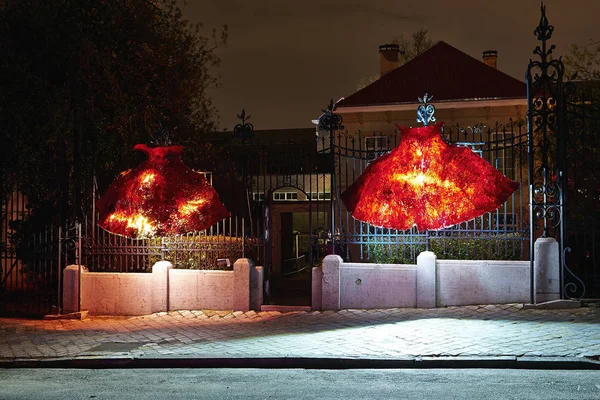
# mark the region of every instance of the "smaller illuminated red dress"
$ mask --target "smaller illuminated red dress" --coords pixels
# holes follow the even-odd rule
[[[340,197],[355,219],[380,227],[406,230],[416,226],[419,231],[442,229],[471,219],[499,208],[520,185],[509,179],[470,149],[446,144],[440,135],[440,124],[414,128],[401,128],[402,136],[399,145],[389,153],[378,158],[369,165],[362,174]]]
[[[171,235],[204,230],[230,215],[221,202],[217,193],[203,175],[188,168],[181,160],[182,146],[174,146],[150,148],[140,143],[133,148],[147,154],[148,159],[135,168],[124,172],[113,182],[107,191],[98,201],[99,225],[110,232],[134,238]]]

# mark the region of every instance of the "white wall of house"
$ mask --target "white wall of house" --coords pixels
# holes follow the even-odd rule
[[[458,124],[463,127],[476,124],[483,124],[490,128],[497,124],[506,124],[511,120],[516,121],[526,119],[527,103],[526,99],[516,99],[513,100],[471,101],[440,103],[433,102],[436,108],[435,114],[436,122],[442,122],[449,127]],[[423,126],[417,122],[417,110],[419,103],[394,106],[341,107],[335,112],[342,116],[345,129],[351,134],[359,131],[365,133],[381,132],[385,134],[392,134],[398,125],[402,127],[411,127]]]

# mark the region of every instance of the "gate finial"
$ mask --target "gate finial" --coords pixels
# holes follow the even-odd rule
[[[320,110],[324,113],[318,118],[318,124],[319,130],[325,130],[331,132],[344,129],[343,122],[343,118],[339,115],[335,113],[337,107],[332,98],[329,104],[325,110]]]
[[[252,123],[247,122],[251,117],[251,115],[246,115],[245,109],[242,109],[241,114],[237,115],[238,119],[240,119],[242,123],[237,124],[234,128],[233,132],[233,136],[242,140],[242,144],[244,145],[254,137],[254,128]]]
[[[418,97],[419,102],[422,103],[417,110],[417,123],[423,123],[425,127],[431,122],[436,122],[436,119],[434,115],[435,111],[435,107],[427,102],[434,97],[426,92],[423,97]]]
[[[534,33],[537,37],[537,39],[541,41],[545,41],[551,38],[555,26],[550,25],[547,17],[545,12],[546,8],[542,0],[541,5],[541,16],[539,24],[534,31]]]

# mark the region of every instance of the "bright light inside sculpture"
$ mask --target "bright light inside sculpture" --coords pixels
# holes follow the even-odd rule
[[[154,181],[156,174],[151,172],[148,172],[148,171],[141,174],[140,178],[142,185],[147,184],[145,185],[149,184]]]
[[[187,215],[192,214],[192,213],[197,211],[201,205],[205,203],[205,199],[196,199],[194,200],[190,200],[183,203],[178,206],[178,210],[181,215]]]
[[[154,236],[155,231],[156,227],[152,225],[148,219],[142,215],[136,214],[130,216],[126,216],[117,212],[110,215],[108,220],[110,224],[115,225],[125,223],[127,228],[137,230],[138,233],[137,236],[142,237],[150,237]]]
[[[346,207],[355,218],[375,226],[404,230],[417,226],[418,230],[433,230],[445,228],[471,219],[499,208],[518,187],[518,183],[513,182],[468,148],[452,146],[445,143],[440,135],[440,124],[415,128],[402,128],[402,138],[397,148],[372,162],[358,179],[341,196]]]
[[[204,230],[229,215],[216,192],[203,176],[187,167],[180,158],[183,147],[177,146],[150,148],[144,145],[136,145],[134,149],[142,151],[148,155],[148,159],[134,169],[121,173],[98,202],[99,225],[110,232],[135,238],[171,235]]]

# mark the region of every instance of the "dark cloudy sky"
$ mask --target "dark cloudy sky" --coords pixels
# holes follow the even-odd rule
[[[353,93],[361,79],[378,73],[378,46],[402,34],[407,37],[422,26],[426,28],[434,41],[442,40],[478,59],[484,50],[498,50],[498,68],[523,81],[528,61],[537,43],[533,33],[540,19],[540,2],[536,0],[321,0],[189,0],[183,14],[193,22],[202,22],[208,30],[226,24],[230,27],[228,46],[217,51],[223,62],[218,72],[222,75],[222,87],[211,92],[212,98],[219,111],[222,128],[231,129],[237,121],[235,116],[243,107],[251,116],[256,129],[311,127],[310,120],[318,116],[331,97],[335,100]],[[557,46],[556,55],[567,54],[572,43],[586,44],[591,40],[600,40],[600,0],[546,0],[547,15],[555,30],[552,41]]]

